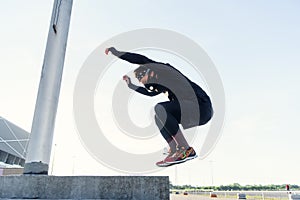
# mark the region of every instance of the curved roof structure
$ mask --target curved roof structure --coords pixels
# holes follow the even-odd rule
[[[1,117],[0,118],[0,162],[3,162],[7,164],[14,165],[18,165],[23,166],[25,162],[27,144],[28,144],[29,137],[29,133],[21,128]]]

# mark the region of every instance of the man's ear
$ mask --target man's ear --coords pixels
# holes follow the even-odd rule
[[[151,71],[150,76],[153,77],[154,75],[154,71]]]

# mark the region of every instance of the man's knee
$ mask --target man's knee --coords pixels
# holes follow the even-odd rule
[[[160,104],[158,104],[160,103],[156,104],[154,108],[155,114],[159,117],[160,117],[166,114],[165,108]]]

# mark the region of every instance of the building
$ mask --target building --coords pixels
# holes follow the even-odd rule
[[[26,150],[29,138],[29,133],[21,128],[10,122],[2,117],[0,117],[0,175],[17,174],[19,174],[23,167],[25,163],[26,154]]]

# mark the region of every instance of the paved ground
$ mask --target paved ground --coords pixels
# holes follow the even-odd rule
[[[215,200],[213,199],[217,200],[220,199],[225,200],[225,198],[210,198],[209,196],[199,195],[194,195],[190,194],[192,195],[175,194],[171,194],[170,196],[170,200]],[[236,200],[236,198],[226,198],[226,200],[234,200],[232,199]]]
[[[286,191],[240,191],[242,192],[236,191],[217,191],[213,193],[216,193],[218,197],[216,198],[211,198],[209,192],[206,192],[198,194],[193,194],[189,193],[188,195],[183,195],[183,191],[178,194],[170,194],[170,200],[221,200],[230,200],[237,199],[237,195],[238,193],[242,193],[246,194],[247,199],[250,200],[287,200],[289,199],[288,194]],[[293,191],[293,193],[297,193],[300,194],[300,191]]]

